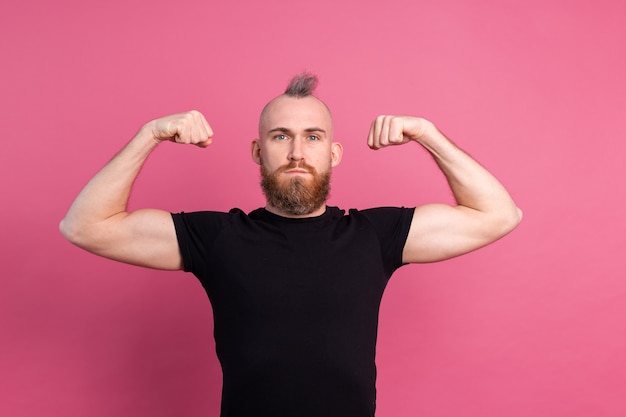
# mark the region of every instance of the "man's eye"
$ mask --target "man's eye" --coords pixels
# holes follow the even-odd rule
[[[310,141],[315,141],[319,140],[319,137],[315,135],[311,135],[308,137]]]
[[[286,135],[282,134],[280,134],[275,136],[275,139],[280,140],[285,140],[287,138]]]

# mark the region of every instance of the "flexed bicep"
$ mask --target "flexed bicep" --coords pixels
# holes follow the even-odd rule
[[[122,262],[156,269],[177,270],[182,269],[182,261],[173,221],[170,213],[166,211],[153,209],[142,209],[130,213],[120,214],[111,218],[100,226],[100,230],[94,230],[92,234],[101,237],[96,240],[92,240],[91,246],[86,249],[95,254]]]
[[[416,208],[413,217],[403,252],[403,263],[422,263],[442,261],[476,250],[496,240],[504,235],[496,235],[492,232],[493,228],[486,225],[493,220],[489,216],[481,212],[461,205],[453,206],[442,204],[427,204]]]

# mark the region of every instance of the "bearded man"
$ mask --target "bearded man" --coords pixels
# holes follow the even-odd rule
[[[215,347],[223,372],[221,416],[373,417],[376,405],[375,352],[379,305],[387,282],[395,270],[408,263],[441,261],[480,248],[509,233],[521,221],[521,213],[503,186],[490,173],[440,133],[432,123],[422,118],[405,116],[379,116],[372,122],[367,143],[373,149],[416,142],[429,151],[446,177],[456,200],[456,205],[430,204],[413,208],[389,207],[349,211],[327,206],[331,172],[340,162],[344,148],[333,140],[333,125],[329,108],[313,94],[318,78],[304,73],[292,79],[285,93],[271,100],[261,112],[258,138],[251,143],[252,158],[260,167],[266,205],[247,214],[236,208],[227,213],[213,211],[172,214],[158,209],[126,210],[132,184],[150,152],[164,140],[206,147],[211,144],[213,132],[203,115],[195,111],[159,118],[144,125],[128,145],[91,180],[76,199],[61,225],[61,232],[73,243],[98,255],[141,266],[192,272],[201,282],[213,307]]]

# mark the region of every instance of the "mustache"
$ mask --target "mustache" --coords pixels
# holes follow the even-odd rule
[[[316,174],[318,172],[317,171],[313,166],[309,165],[305,162],[301,161],[297,162],[292,160],[289,164],[281,166],[274,172],[277,173],[281,173],[289,170],[296,169],[303,169],[312,174]]]

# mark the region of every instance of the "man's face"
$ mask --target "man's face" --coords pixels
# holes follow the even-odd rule
[[[263,190],[267,199],[269,209],[274,208],[286,215],[306,215],[315,214],[324,204],[328,196],[331,169],[338,164],[341,159],[342,149],[340,144],[333,142],[332,120],[329,111],[321,101],[312,96],[300,98],[280,96],[268,104],[261,116],[259,127],[259,139],[252,142],[252,157],[261,167]]]

